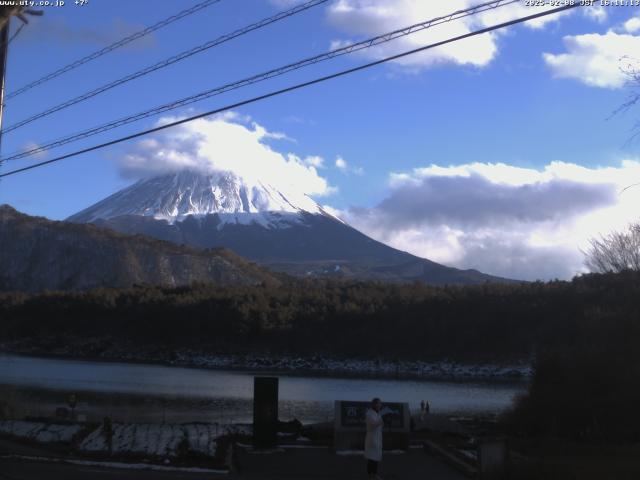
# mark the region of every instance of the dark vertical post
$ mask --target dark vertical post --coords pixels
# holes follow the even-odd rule
[[[478,441],[478,453],[479,473],[478,477],[482,480],[501,480],[507,478],[507,474],[509,461],[509,454],[508,443],[505,438],[485,438]]]
[[[5,79],[5,73],[7,60],[9,37],[10,17],[5,21],[0,30],[0,151],[1,153],[2,130],[2,121],[4,109]]]
[[[279,379],[276,377],[254,377],[254,395],[253,418],[253,443],[255,448],[263,449],[266,448],[273,448],[277,446],[278,408],[278,395]]]

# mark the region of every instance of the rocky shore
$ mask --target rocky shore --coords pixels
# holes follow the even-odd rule
[[[159,364],[185,367],[272,372],[294,375],[310,375],[348,377],[399,378],[456,381],[528,381],[533,373],[531,363],[523,361],[501,362],[458,362],[447,359],[437,361],[373,359],[336,357],[324,354],[299,355],[283,353],[279,354],[253,353],[224,353],[208,352],[201,349],[170,349],[154,346],[143,347],[113,342],[106,342],[102,339],[85,339],[81,342],[75,340],[66,342],[55,341],[55,347],[41,342],[21,341],[0,343],[0,352],[29,355],[92,360]]]

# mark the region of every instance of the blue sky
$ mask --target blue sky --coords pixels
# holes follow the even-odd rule
[[[568,278],[583,268],[579,250],[590,236],[633,220],[635,195],[617,196],[620,185],[638,171],[639,144],[628,142],[638,111],[610,117],[631,91],[621,80],[622,56],[640,52],[640,22],[637,7],[611,7],[549,19],[544,25],[521,25],[487,38],[477,37],[450,51],[436,51],[403,63],[389,64],[239,109],[231,121],[281,134],[259,138],[277,152],[293,155],[309,167],[312,158],[323,158],[311,176],[323,178],[327,191],[311,191],[319,203],[330,206],[356,227],[391,245],[448,264],[522,278]],[[2,142],[3,155],[318,53],[345,42],[365,38],[477,3],[466,0],[422,2],[415,0],[335,0],[235,40],[6,134]],[[90,0],[86,6],[46,7],[44,16],[33,20],[12,43],[7,72],[7,92],[197,2]],[[125,74],[292,6],[289,0],[226,0],[13,99],[6,102],[5,127]],[[27,213],[60,220],[134,181],[121,161],[140,145],[130,142],[1,180],[0,201]],[[508,7],[477,20],[439,27],[425,35],[397,41],[384,49],[347,56],[193,105],[196,112],[219,107],[299,81],[352,66],[459,32],[511,18],[529,9]],[[44,154],[39,160],[155,125],[157,117]],[[503,208],[512,196],[549,201],[545,214]],[[434,195],[458,207],[434,211]],[[410,208],[399,198],[408,192],[419,202]],[[24,159],[3,165],[3,171],[30,164]]]

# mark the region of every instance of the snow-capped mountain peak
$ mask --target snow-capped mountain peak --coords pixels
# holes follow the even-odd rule
[[[229,172],[202,173],[186,170],[141,180],[72,216],[68,220],[76,222],[91,222],[101,219],[108,219],[126,215],[142,216],[165,220],[171,223],[182,220],[189,216],[201,216],[211,214],[218,214],[224,223],[257,223],[269,225],[281,222],[285,217],[292,221],[302,213],[329,215],[316,202],[306,195],[289,192],[285,193],[271,185],[259,182],[251,183]]]

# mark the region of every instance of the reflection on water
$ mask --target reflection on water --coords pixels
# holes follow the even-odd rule
[[[63,406],[69,393],[77,393],[79,402],[78,410],[90,419],[101,419],[105,414],[122,421],[173,422],[202,421],[227,423],[250,421],[252,413],[253,373],[135,364],[66,360],[0,355],[0,399],[12,406],[16,415],[35,415],[50,416],[57,406]],[[347,379],[280,375],[280,417],[284,420],[297,418],[304,422],[325,421],[333,417],[333,402],[338,399],[365,400],[378,396],[386,400],[408,402],[413,411],[417,410],[422,399],[429,400],[433,412],[498,412],[509,406],[513,398],[524,390],[525,384],[458,383],[429,381],[370,379]]]

